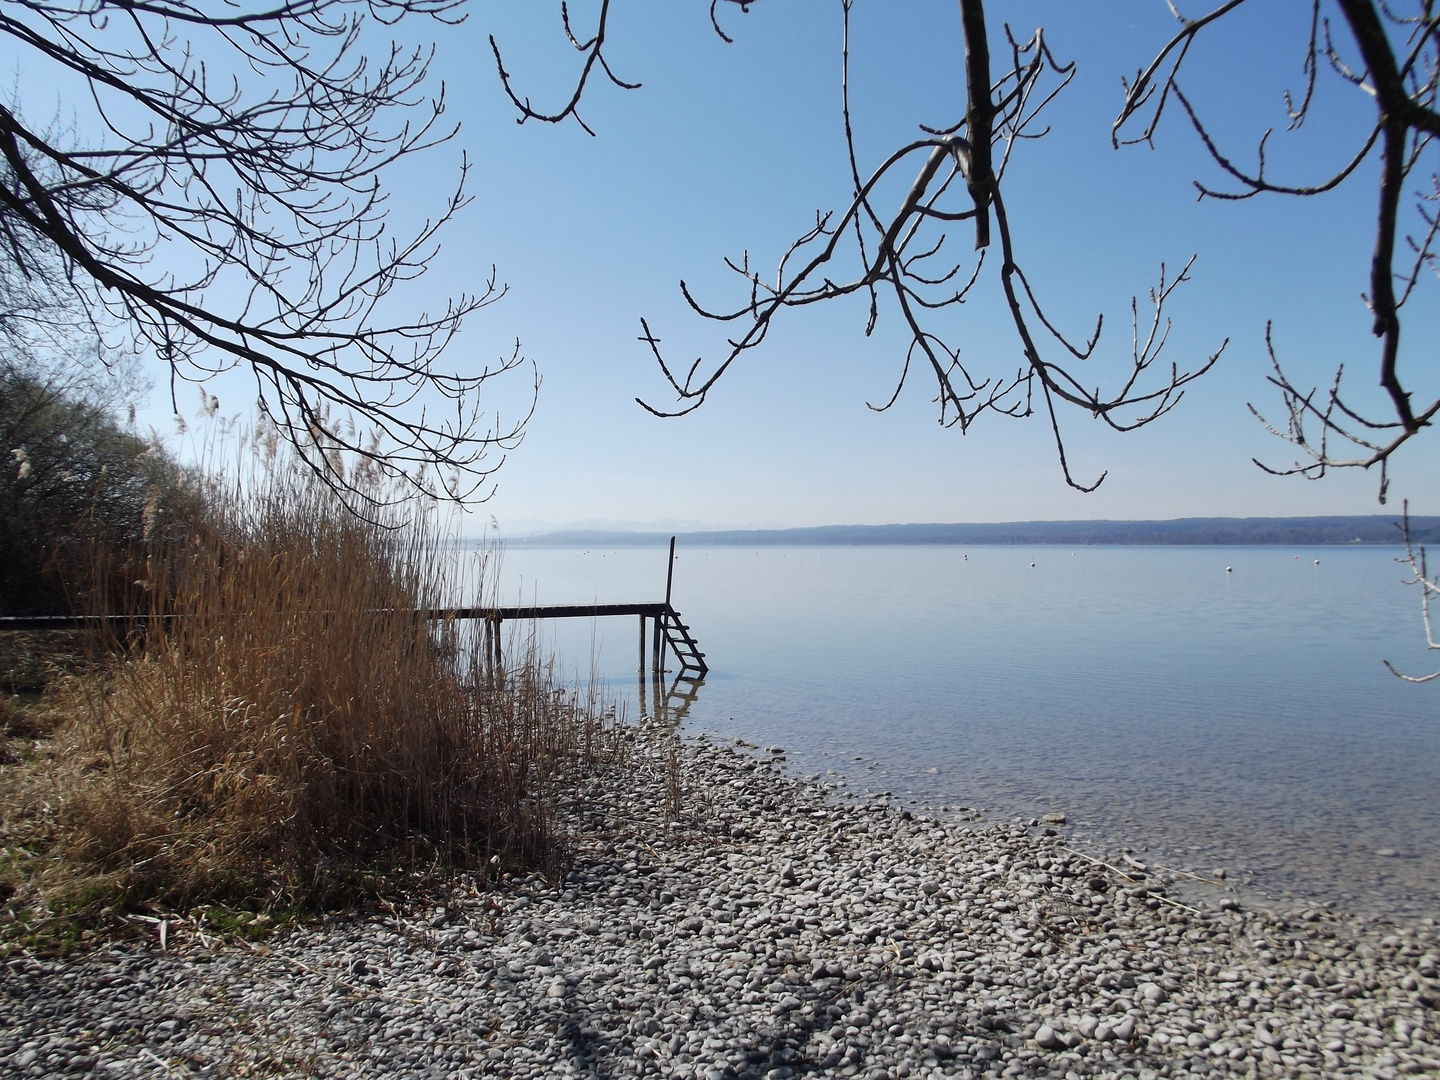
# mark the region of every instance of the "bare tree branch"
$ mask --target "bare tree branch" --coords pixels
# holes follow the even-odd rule
[[[1242,5],[1246,0],[1229,0],[1199,19],[1187,20],[1172,5],[1171,9],[1184,27],[1161,50],[1147,68],[1138,72],[1133,80],[1121,80],[1127,94],[1124,107],[1112,126],[1112,145],[1117,147],[1142,142],[1153,144],[1153,136],[1162,116],[1177,75],[1196,36],[1208,26]],[[1152,116],[1138,137],[1131,139],[1122,138],[1119,133],[1124,123],[1153,102]],[[1171,65],[1169,73],[1160,85],[1159,98],[1155,98],[1156,76],[1168,61]]]
[[[136,0],[15,0],[0,10],[0,31],[36,68],[68,72],[89,86],[88,129],[59,133],[28,122],[23,100],[0,105],[0,258],[28,274],[36,249],[59,255],[67,283],[89,308],[122,325],[169,366],[174,379],[201,381],[237,366],[253,372],[260,410],[325,481],[355,500],[333,462],[352,454],[427,492],[466,499],[484,491],[496,466],[490,454],[516,445],[527,415],[506,426],[479,411],[481,385],[523,363],[517,352],[478,374],[449,373],[436,365],[464,319],[505,294],[493,275],[479,294],[454,297],[437,312],[394,312],[403,292],[434,260],[441,230],[467,203],[463,160],[452,197],[408,238],[390,235],[382,174],[399,160],[451,139],[456,128],[444,125],[444,88],[428,99],[422,91],[433,49],[391,46],[377,55],[361,49],[362,32],[370,22],[391,25],[411,16],[458,22],[460,0],[298,0],[267,7]]]
[[[1047,315],[1019,261],[1002,196],[1003,179],[1017,143],[1044,137],[1043,111],[1074,77],[1074,64],[1061,64],[1052,54],[1042,31],[1020,40],[1006,26],[1009,68],[994,79],[983,0],[960,0],[958,33],[965,55],[966,104],[962,119],[947,127],[921,126],[922,136],[893,151],[866,175],[861,170],[850,106],[850,19],[855,0],[841,0],[843,32],[841,55],[842,114],[852,194],[843,208],[823,212],[782,252],[771,280],[753,269],[749,253],[724,262],[744,283],[744,300],[723,308],[700,301],[683,279],[680,293],[693,311],[707,320],[737,325],[718,360],[696,359],[681,369],[668,361],[648,320],[641,319],[641,337],[676,400],[672,406],[636,400],[654,416],[677,417],[699,408],[736,361],[764,343],[776,317],[785,311],[862,295],[867,299],[866,336],[876,330],[883,295],[891,299],[909,338],[893,393],[875,411],[892,407],[917,363],[934,378],[940,423],[965,430],[985,412],[1017,418],[1032,416],[1035,393],[1043,397],[1065,480],[1083,491],[1099,485],[1077,481],[1070,471],[1057,404],[1074,406],[1120,432],[1143,426],[1175,407],[1188,384],[1211,368],[1225,345],[1191,371],[1174,365],[1151,386],[1140,383],[1162,352],[1169,333],[1164,307],[1176,286],[1187,279],[1190,266],[1152,291],[1153,322],[1142,344],[1137,327],[1130,365],[1119,392],[1105,393],[1047,354],[1057,347],[1069,361],[1085,362],[1097,348],[1101,321],[1082,345],[1071,341]],[[1015,370],[985,370],[965,357],[941,317],[965,304],[982,274],[993,234],[998,232],[1002,254],[997,271],[1021,348],[1022,362]],[[497,48],[495,61],[521,121],[534,119],[555,123],[574,117],[594,66],[601,63],[610,4],[601,6],[596,32],[574,46],[587,56],[567,105],[551,113],[540,112],[514,92]],[[972,264],[944,259],[950,225],[973,222],[977,256]],[[893,208],[881,205],[909,168],[918,170]],[[962,182],[967,205],[953,205]]]
[[[1417,550],[1412,541],[1409,524],[1408,505],[1408,499],[1403,504],[1404,510],[1402,528],[1405,551],[1404,557],[1396,560],[1409,566],[1413,576],[1404,584],[1419,586],[1422,616],[1427,646],[1431,650],[1440,650],[1440,642],[1436,638],[1431,618],[1431,601],[1440,595],[1440,577],[1434,578],[1429,576],[1425,549],[1422,544]],[[1388,659],[1383,663],[1391,673],[1408,682],[1423,683],[1440,678],[1440,670],[1420,677],[1408,675],[1396,669]]]
[[[1378,206],[1367,303],[1380,346],[1378,381],[1388,399],[1393,421],[1365,417],[1340,396],[1342,364],[1325,398],[1290,381],[1276,357],[1269,326],[1265,338],[1274,371],[1269,381],[1279,389],[1287,416],[1283,430],[1270,425],[1252,405],[1252,411],[1269,430],[1303,450],[1307,459],[1285,468],[1260,465],[1271,473],[1319,478],[1331,468],[1380,466],[1379,501],[1386,501],[1389,458],[1430,423],[1440,409],[1440,398],[1418,407],[1401,373],[1402,309],[1411,296],[1424,266],[1435,267],[1436,214],[1427,209],[1440,187],[1440,175],[1432,171],[1428,193],[1414,193],[1421,229],[1404,237],[1413,258],[1407,270],[1397,270],[1397,239],[1401,234],[1401,206],[1411,174],[1433,150],[1433,138],[1440,130],[1436,94],[1440,79],[1440,19],[1433,0],[1415,0],[1413,15],[1404,18],[1373,0],[1334,0],[1364,64],[1355,66],[1344,58],[1335,44],[1322,0],[1313,0],[1304,64],[1305,88],[1298,107],[1287,92],[1285,102],[1292,129],[1301,126],[1311,107],[1321,52],[1337,75],[1373,99],[1377,118],[1349,161],[1326,179],[1310,184],[1276,184],[1265,174],[1268,131],[1260,138],[1255,172],[1242,170],[1220,149],[1177,80],[1194,37],[1240,5],[1233,0],[1201,19],[1188,22],[1132,84],[1111,132],[1114,145],[1152,140],[1169,96],[1176,97],[1213,162],[1241,188],[1226,192],[1197,181],[1200,197],[1235,200],[1270,194],[1310,197],[1335,189],[1350,179],[1379,146]],[[1149,115],[1138,137],[1122,138],[1122,129],[1145,112]],[[1332,454],[1331,436],[1360,452]],[[1156,97],[1158,72],[1168,69]]]

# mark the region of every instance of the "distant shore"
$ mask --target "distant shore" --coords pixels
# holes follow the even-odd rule
[[[871,545],[916,546],[993,545],[1284,546],[1402,545],[1401,516],[1393,515],[1262,518],[1187,518],[1164,520],[1033,521],[994,523],[924,523],[873,525],[837,525],[783,529],[690,531],[678,533],[654,531],[566,530],[506,540],[513,547],[652,547],[666,544],[674,534],[687,546],[848,546]],[[1410,517],[1411,540],[1418,545],[1440,543],[1440,516]]]

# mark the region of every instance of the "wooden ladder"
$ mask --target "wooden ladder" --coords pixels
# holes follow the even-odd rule
[[[699,651],[698,644],[690,632],[690,628],[682,622],[680,614],[667,604],[664,613],[658,620],[660,631],[663,635],[664,641],[681,665],[681,671],[696,671],[702,678],[708,671],[708,666],[705,661],[705,654]]]
[[[708,671],[708,666],[689,628],[671,604],[675,555],[676,539],[673,535],[670,540],[665,597],[662,613],[656,617],[655,660],[655,672],[663,675],[665,646],[669,648],[681,665],[681,675],[692,670],[702,679]]]

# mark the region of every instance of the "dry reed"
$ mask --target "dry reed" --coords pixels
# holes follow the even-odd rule
[[[145,582],[155,605],[144,631],[99,670],[70,680],[64,689],[73,719],[63,757],[69,762],[55,841],[67,861],[106,877],[130,898],[180,905],[203,901],[321,903],[347,893],[378,868],[553,866],[558,857],[549,812],[551,787],[567,770],[608,755],[617,741],[592,692],[562,689],[551,665],[524,648],[498,673],[482,670],[465,623],[417,619],[416,610],[452,604],[462,582],[452,537],[413,504],[364,519],[350,514],[327,488],[295,469],[273,466],[257,492],[233,484],[211,492],[206,522],[150,551]]]

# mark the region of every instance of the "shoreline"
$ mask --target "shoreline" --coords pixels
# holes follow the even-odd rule
[[[1302,919],[1309,910],[1331,910],[1356,918],[1410,926],[1440,914],[1440,891],[1423,883],[1382,878],[1383,873],[1416,857],[1412,850],[1384,849],[1353,840],[1341,869],[1328,846],[1334,835],[1306,833],[1299,824],[1279,843],[1272,837],[1266,850],[1239,847],[1241,826],[1217,839],[1208,822],[1178,824],[1155,810],[1140,814],[1132,804],[1124,808],[1125,816],[1105,817],[1093,803],[1048,792],[1024,797],[995,792],[971,792],[970,799],[987,805],[961,805],[936,794],[857,788],[861,780],[832,768],[819,782],[833,786],[832,797],[859,804],[871,799],[888,799],[892,807],[947,822],[1039,826],[1052,810],[1067,819],[1064,830],[1077,854],[1115,861],[1130,856],[1143,861],[1152,878],[1163,879],[1172,896],[1215,902],[1227,891],[1247,907]],[[1372,879],[1356,880],[1356,851],[1371,856]],[[1314,862],[1297,870],[1296,862],[1308,855]],[[1251,829],[1273,830],[1273,823],[1251,825]],[[914,778],[901,776],[899,785]],[[806,761],[810,775],[815,763]]]
[[[1246,908],[1229,895],[1204,908],[1117,856],[1108,869],[1072,852],[1059,828],[937,821],[873,799],[845,805],[823,784],[786,775],[781,756],[643,725],[626,731],[629,761],[575,782],[556,811],[575,857],[565,880],[550,885],[533,874],[482,892],[460,881],[442,904],[431,897],[385,912],[336,916],[278,933],[262,945],[220,941],[177,921],[163,953],[158,943],[120,943],[52,962],[15,956],[0,974],[0,1059],[14,1075],[221,1075],[256,1069],[323,1076],[656,1076],[694,1078],[1074,1076],[1392,1076],[1440,1071],[1440,939],[1432,922],[1408,925],[1325,910],[1285,916]]]

